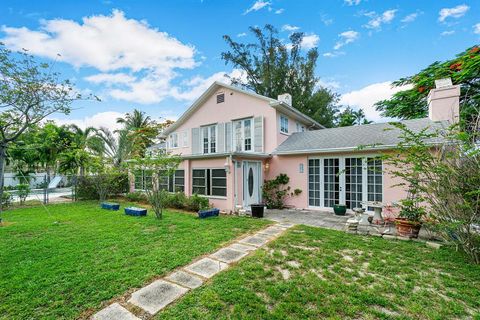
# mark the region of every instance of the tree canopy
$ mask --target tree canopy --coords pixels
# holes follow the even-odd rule
[[[382,112],[382,116],[404,119],[411,119],[424,117],[428,114],[427,98],[430,90],[435,88],[434,80],[445,78],[451,78],[453,83],[461,86],[461,94],[460,98],[461,112],[461,117],[465,122],[469,123],[471,119],[477,115],[480,102],[480,49],[479,45],[475,45],[458,54],[455,58],[442,62],[435,62],[419,72],[411,76],[405,77],[393,82],[393,86],[398,87],[406,85],[412,85],[411,89],[401,91],[394,94],[391,99],[381,101],[376,104],[376,109]]]
[[[242,70],[244,76],[231,78],[232,83],[253,91],[259,94],[276,99],[282,93],[291,93],[293,106],[303,113],[311,117],[326,127],[334,126],[333,118],[337,111],[335,105],[338,100],[337,95],[329,90],[318,86],[318,78],[314,75],[318,56],[318,48],[312,48],[306,51],[302,47],[304,34],[300,32],[294,32],[289,37],[289,43],[285,43],[279,38],[277,29],[268,24],[262,29],[258,27],[249,27],[256,39],[255,43],[241,43],[234,41],[228,34],[223,37],[231,49],[222,53],[222,57],[226,64],[230,64],[235,68]]]

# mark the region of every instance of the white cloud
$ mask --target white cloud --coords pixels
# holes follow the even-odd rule
[[[414,21],[418,18],[419,14],[418,12],[414,12],[416,13],[412,13],[404,17],[401,21],[401,22],[406,23],[410,23]]]
[[[50,118],[47,120],[53,120],[59,125],[65,125],[74,124],[78,126],[83,129],[89,126],[96,127],[94,128],[106,127],[113,131],[121,128],[121,124],[116,124],[116,119],[125,115],[119,112],[113,111],[104,112],[98,113],[92,116],[88,116],[83,118],[71,119]]]
[[[340,56],[345,55],[345,52],[341,51],[336,51],[332,52],[327,52],[323,53],[323,56],[327,58],[334,58]]]
[[[344,3],[348,5],[349,6],[359,5],[361,2],[361,0],[344,0]]]
[[[447,36],[455,34],[455,31],[453,30],[447,30],[449,31],[444,31],[439,35],[443,36]]]
[[[468,5],[464,4],[451,8],[442,8],[439,12],[439,16],[438,20],[443,23],[447,18],[451,17],[452,18],[459,18],[465,15],[465,14],[470,8]]]
[[[270,7],[271,3],[272,2],[267,1],[257,0],[251,7],[244,12],[244,16],[245,15],[253,11],[257,11],[260,10],[265,7]]]
[[[340,104],[347,105],[362,109],[365,113],[367,119],[375,121],[385,121],[386,119],[381,117],[379,112],[375,110],[374,104],[379,101],[391,98],[394,93],[411,88],[410,86],[396,87],[392,87],[390,81],[387,82],[375,83],[358,90],[356,90],[343,94],[340,99]]]
[[[383,13],[379,15],[374,12],[370,12],[363,14],[366,16],[371,18],[366,25],[363,26],[367,28],[379,30],[383,24],[386,24],[391,22],[395,17],[396,11],[398,10],[392,9],[390,10],[384,11]]]
[[[247,33],[244,32],[242,33],[237,34],[237,37],[243,37],[247,36]]]
[[[331,89],[339,89],[341,85],[340,84],[338,81],[332,79],[326,78],[320,78],[318,82],[318,86],[321,87]]]
[[[282,26],[281,30],[283,31],[287,31],[291,32],[296,31],[300,29],[300,27],[291,25],[290,24],[286,24]]]
[[[281,14],[286,10],[282,8],[278,9],[275,11],[275,14]]]
[[[476,34],[480,34],[480,23],[478,23],[474,25],[474,31],[472,31]]]
[[[344,46],[357,40],[359,36],[359,33],[355,31],[351,30],[347,31],[346,31],[339,34],[340,40],[335,44],[334,49],[334,50],[338,50]]]
[[[320,18],[322,22],[325,26],[327,26],[331,25],[334,21],[333,19],[329,18],[326,14],[322,14]]]
[[[96,15],[82,18],[82,22],[61,19],[43,20],[38,30],[31,30],[25,27],[17,28],[3,26],[2,30],[5,34],[4,38],[0,40],[12,49],[18,50],[26,47],[32,54],[52,59],[58,59],[79,68],[84,67],[92,67],[102,72],[86,78],[93,83],[107,86],[109,95],[117,99],[142,103],[158,103],[168,96],[172,90],[172,80],[177,77],[176,69],[191,69],[196,67],[194,46],[184,44],[167,33],[151,27],[146,22],[126,18],[123,12],[114,9],[111,15]]]
[[[304,35],[301,45],[302,47],[307,50],[311,49],[317,46],[317,45],[320,40],[319,36],[315,34]]]

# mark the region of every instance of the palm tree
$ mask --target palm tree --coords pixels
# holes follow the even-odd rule
[[[76,125],[72,124],[67,127],[72,131],[74,135],[74,139],[75,147],[82,152],[99,155],[103,154],[104,148],[103,144],[99,139],[97,133],[97,129],[91,126],[84,129],[82,129]],[[82,160],[80,163],[80,175],[84,177],[85,171],[85,164]],[[85,158],[83,156],[79,158]]]
[[[101,127],[97,132],[98,137],[102,140],[104,147],[104,155],[111,159],[114,166],[119,166],[123,161],[127,159],[131,151],[132,146],[127,136],[127,131],[123,130],[116,131],[118,135],[116,138],[115,134],[105,127]]]
[[[156,121],[152,120],[151,117],[146,115],[146,113],[135,108],[132,113],[127,113],[124,118],[117,118],[117,123],[123,124],[123,128],[118,131],[119,135],[125,134],[126,139],[128,140],[131,147],[129,157],[143,157],[147,148],[153,144],[159,133],[159,127]]]

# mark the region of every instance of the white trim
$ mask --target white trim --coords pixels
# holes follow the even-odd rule
[[[254,118],[252,117],[246,117],[248,118],[244,118],[236,120],[232,120],[232,138],[233,142],[232,144],[234,152],[239,152],[252,153],[254,152],[255,144],[255,135]],[[245,121],[246,121],[249,120],[250,122],[250,150],[245,150]],[[237,150],[237,141],[235,123],[240,123],[241,125],[240,131],[242,144],[241,145],[241,150]]]

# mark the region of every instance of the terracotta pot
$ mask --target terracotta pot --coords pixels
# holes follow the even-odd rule
[[[413,238],[418,238],[419,232],[422,226],[422,223],[408,220],[404,218],[396,218],[395,221],[397,233],[399,236]]]

